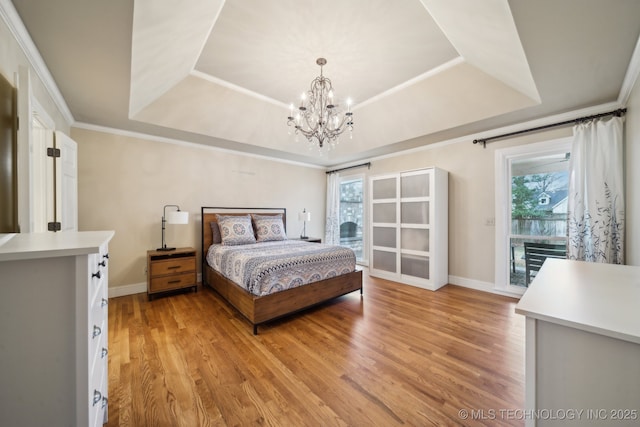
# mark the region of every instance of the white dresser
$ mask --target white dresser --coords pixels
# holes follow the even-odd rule
[[[114,234],[113,230],[90,232],[73,232],[18,234],[0,242],[0,410],[3,425],[20,426],[100,426],[106,421],[108,396],[108,244]]]
[[[569,426],[573,425],[614,426],[640,426],[640,267],[592,263],[554,259],[548,259],[516,307],[516,312],[526,316],[525,388],[526,412],[522,413],[527,426]]]

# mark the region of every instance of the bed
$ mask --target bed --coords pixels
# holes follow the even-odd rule
[[[286,227],[286,208],[231,208],[201,207],[202,224],[202,280],[204,285],[212,288],[252,324],[254,336],[258,331],[258,326],[265,323],[294,313],[358,290],[362,293],[362,270],[356,269],[347,272],[343,264],[334,269],[340,274],[326,273],[332,277],[322,278],[318,276],[307,278],[310,282],[282,290],[279,285],[274,285],[275,279],[266,288],[273,288],[274,292],[265,294],[265,287],[254,286],[251,293],[246,287],[251,288],[251,283],[243,283],[244,287],[233,281],[230,276],[237,280],[242,275],[235,271],[239,277],[234,277],[230,268],[223,269],[225,275],[212,267],[206,259],[217,260],[229,256],[225,252],[217,253],[227,248],[220,248],[218,242],[221,237],[213,235],[218,225],[218,215],[224,215],[223,222],[232,216],[243,217],[250,214],[252,219],[257,218],[265,219],[261,223],[270,221],[269,217],[282,218],[282,224]],[[322,255],[314,256],[313,252],[329,245],[291,240],[285,246],[296,247],[298,251],[304,252],[304,258],[316,261]],[[247,253],[261,246],[263,242],[234,245],[239,247],[240,253],[236,259],[244,259]],[[262,260],[268,259],[266,270],[282,270],[281,266],[275,266],[273,256],[267,257],[261,252]],[[248,268],[243,277],[263,277],[264,273],[252,273]],[[278,246],[279,250],[283,250],[276,242],[266,241],[264,246]],[[299,260],[294,261],[287,263],[299,265]],[[344,256],[332,256],[332,260]],[[253,221],[253,227],[257,228],[257,223]]]

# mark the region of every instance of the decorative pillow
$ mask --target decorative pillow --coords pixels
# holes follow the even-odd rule
[[[259,242],[286,240],[287,238],[285,228],[282,219],[282,214],[278,215],[252,215],[256,235],[258,243]]]
[[[216,215],[221,237],[221,241],[223,245],[241,245],[245,244],[256,243],[250,215],[241,216],[232,216]]]
[[[212,244],[220,244],[222,240],[221,237],[220,230],[217,222],[211,220],[210,225],[212,232]]]

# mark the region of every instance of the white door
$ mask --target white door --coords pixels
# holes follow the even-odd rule
[[[47,147],[53,147],[54,140],[53,137],[53,131],[48,127],[47,118],[35,113],[32,118],[31,129],[30,160],[30,178],[31,231],[34,232],[46,232],[48,222],[53,221],[55,216],[54,207],[55,188],[53,170],[53,159],[47,156]]]
[[[566,203],[568,192],[568,167],[571,145],[571,138],[555,140],[496,150],[496,258],[495,263],[496,289],[520,295],[524,292],[539,269],[539,265],[548,257],[562,256],[563,248],[566,244]]]
[[[56,170],[56,218],[61,224],[61,231],[77,231],[78,226],[77,215],[78,206],[77,205],[77,143],[60,131],[55,131],[55,144],[56,148],[60,149],[60,156]]]

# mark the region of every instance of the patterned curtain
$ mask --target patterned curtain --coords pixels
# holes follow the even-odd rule
[[[596,120],[574,126],[574,134],[571,154],[568,211],[568,259],[617,264],[624,264],[624,200],[623,177],[623,117],[614,117],[608,120]]]
[[[327,175],[327,189],[326,212],[325,234],[324,243],[332,245],[340,245],[340,181],[338,173],[331,173]]]

